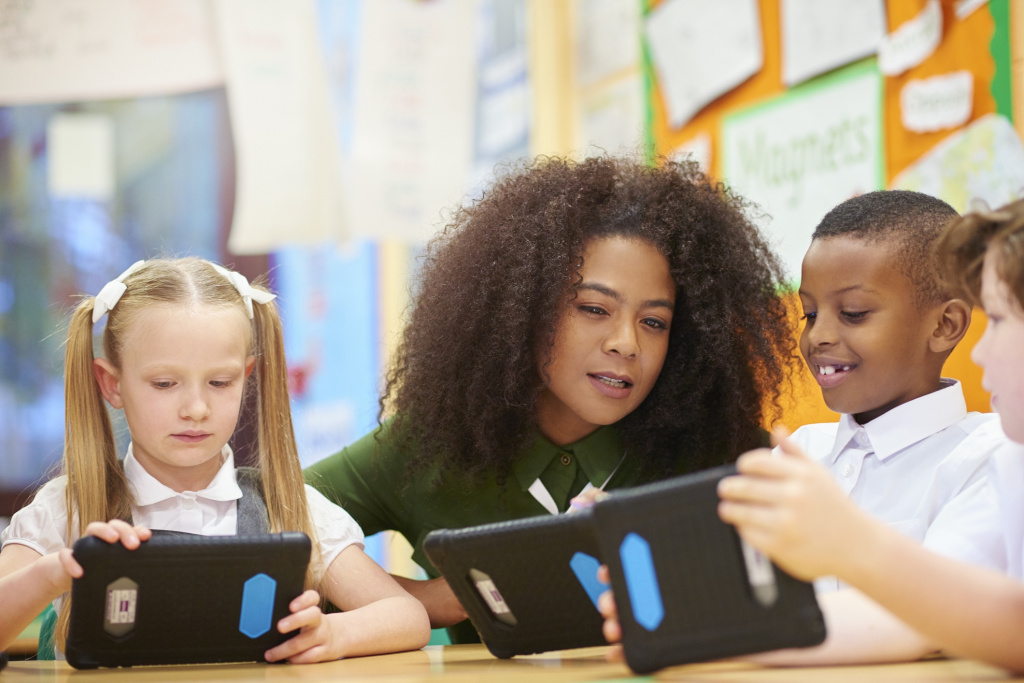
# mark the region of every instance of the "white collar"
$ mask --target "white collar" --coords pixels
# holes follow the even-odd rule
[[[833,463],[856,436],[859,430],[864,431],[876,456],[882,460],[926,438],[963,420],[967,413],[966,405],[960,381],[942,378],[940,382],[943,388],[896,407],[864,425],[859,425],[851,414],[841,414],[834,445],[830,457]]]
[[[135,504],[140,507],[153,504],[176,497],[180,494],[153,477],[134,457],[132,445],[130,443],[124,461],[124,471],[127,479],[134,492]],[[215,477],[205,489],[194,493],[195,497],[215,501],[226,501],[237,500],[242,497],[242,492],[236,481],[233,457],[233,451],[226,443],[221,452],[222,463]]]

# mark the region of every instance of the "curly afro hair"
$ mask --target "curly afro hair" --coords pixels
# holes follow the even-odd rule
[[[577,162],[546,157],[508,169],[479,199],[456,210],[444,230],[427,245],[418,294],[381,398],[381,417],[389,406],[396,414],[392,430],[410,457],[410,472],[427,468],[506,478],[514,459],[536,432],[535,409],[542,382],[538,369],[548,360],[559,318],[573,297],[585,244],[591,239],[614,236],[645,240],[666,255],[676,286],[676,302],[667,355],[660,377],[643,404],[616,425],[628,450],[652,479],[724,463],[746,449],[763,445],[765,409],[777,413],[781,388],[789,379],[796,354],[785,301],[779,296],[784,278],[780,262],[745,215],[746,203],[723,186],[708,180],[693,162],[667,163],[655,168],[631,159],[600,157]],[[681,444],[693,457],[678,463]]]

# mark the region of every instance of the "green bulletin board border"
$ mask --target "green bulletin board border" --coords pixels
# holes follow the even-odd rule
[[[1013,122],[1012,71],[1012,63],[1010,19],[1010,0],[989,0],[988,6],[994,23],[994,29],[992,38],[990,42],[990,50],[995,66],[995,71],[990,85],[990,89],[996,104],[996,111]]]
[[[641,19],[641,33],[640,37],[641,47],[641,68],[643,81],[644,99],[644,151],[647,163],[652,166],[657,165],[657,157],[654,127],[654,100],[656,96],[656,89],[653,60],[651,55],[646,32],[646,20],[652,9],[651,4],[652,0],[638,0],[640,5]]]

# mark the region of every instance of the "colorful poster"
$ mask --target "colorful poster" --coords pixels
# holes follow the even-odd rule
[[[873,61],[848,68],[834,75],[794,89],[776,99],[726,118],[722,135],[724,178],[733,188],[760,207],[766,215],[760,220],[793,280],[799,277],[800,265],[815,226],[826,212],[846,198],[884,187],[882,146],[881,103],[882,80]]]

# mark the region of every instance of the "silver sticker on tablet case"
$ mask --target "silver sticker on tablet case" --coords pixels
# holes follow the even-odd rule
[[[474,568],[469,570],[470,578],[496,619],[511,626],[516,625],[517,621],[510,608],[491,578],[486,574]]]
[[[111,635],[117,637],[122,636],[132,631],[135,627],[138,592],[138,584],[126,577],[121,577],[107,586],[106,591],[106,605],[104,623],[104,630]]]

